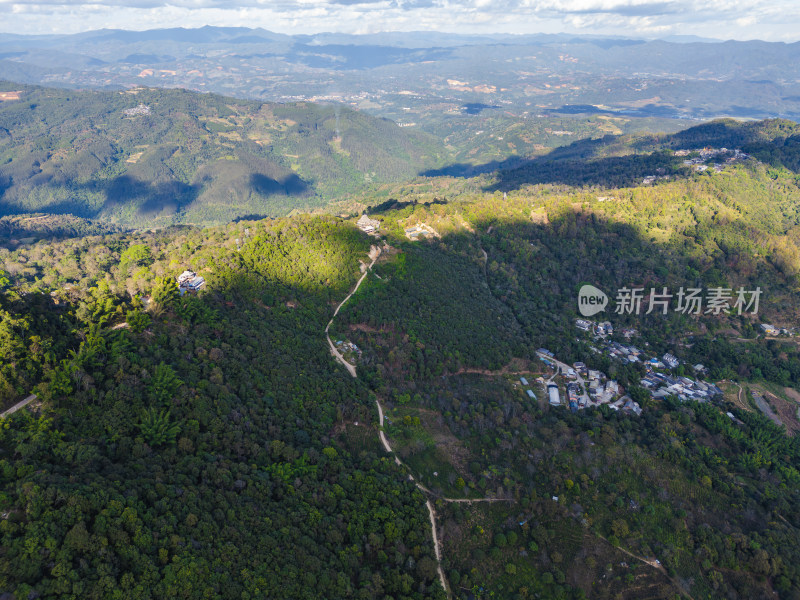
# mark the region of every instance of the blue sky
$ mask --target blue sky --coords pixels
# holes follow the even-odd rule
[[[165,27],[198,27],[207,25],[262,27],[282,33],[314,33],[326,31],[353,33],[432,30],[466,33],[552,33],[559,32],[657,37],[673,35],[694,35],[724,39],[760,39],[772,41],[797,41],[800,37],[800,0],[468,0],[464,1],[436,0],[193,0],[95,0],[91,2],[63,0],[0,0],[1,31],[36,34],[69,33],[101,28],[146,29]]]

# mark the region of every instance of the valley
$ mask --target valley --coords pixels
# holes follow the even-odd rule
[[[151,87],[78,91],[8,82],[0,114],[0,405],[4,411],[32,395],[36,400],[0,420],[0,592],[18,598],[465,598],[638,598],[799,598],[800,347],[795,336],[800,318],[800,130],[794,121],[718,119],[687,128],[647,116],[578,113],[500,116],[476,100],[458,114],[411,127],[344,106],[242,99]],[[651,310],[658,295],[693,289],[720,292],[703,310]],[[578,294],[588,284],[611,298],[597,315],[581,314]],[[736,290],[757,290],[759,305],[736,311]],[[624,290],[636,290],[645,310],[625,310]],[[452,75],[453,85],[483,95],[469,77]]]

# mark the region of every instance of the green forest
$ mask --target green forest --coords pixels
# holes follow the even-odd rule
[[[138,237],[84,238],[55,247],[59,260],[97,261],[101,268],[55,294],[19,291],[5,276],[0,297],[3,401],[33,388],[44,405],[36,416],[21,410],[0,425],[0,549],[0,588],[18,597],[131,598],[225,598],[442,597],[422,495],[379,450],[374,430],[353,425],[374,419],[368,389],[335,366],[321,340],[331,301],[344,295],[356,278],[358,259],[369,247],[362,234],[350,225],[328,219],[297,219],[189,233]],[[207,275],[210,290],[200,296],[179,296],[174,274],[159,274],[178,261]],[[141,269],[157,273],[147,287],[147,310],[141,292],[128,289]],[[245,240],[240,252],[234,244],[237,234]]]
[[[594,354],[575,331],[577,289],[586,281],[610,290],[624,286],[761,286],[765,299],[758,316],[608,316],[617,324],[639,327],[643,344],[679,355],[689,365],[703,362],[713,380],[768,381],[783,386],[800,386],[800,354],[795,342],[760,339],[759,320],[793,323],[797,313],[798,274],[793,234],[798,190],[789,171],[774,179],[764,167],[735,168],[721,176],[617,190],[614,202],[600,202],[587,190],[556,191],[530,185],[505,197],[490,194],[480,200],[398,203],[372,212],[392,245],[344,312],[336,331],[365,349],[358,372],[384,402],[389,420],[386,430],[403,459],[438,499],[449,584],[460,597],[602,598],[677,597],[709,598],[800,597],[794,556],[798,534],[797,441],[757,412],[722,401],[716,405],[648,400],[642,417],[624,416],[604,407],[579,412],[548,408],[522,394],[512,373],[533,377],[547,373],[534,351],[544,345],[567,363],[581,360],[612,375],[633,394],[645,373],[643,365],[623,365]],[[417,223],[427,224],[440,235],[421,242],[408,241],[402,230]],[[457,504],[447,498],[499,498],[495,503]],[[658,569],[626,556],[660,557]],[[740,425],[724,414],[732,411]]]
[[[29,406],[0,419],[0,598],[288,598],[465,599],[800,599],[800,346],[795,335],[800,315],[800,181],[796,125],[785,121],[717,121],[671,135],[631,134],[584,139],[491,171],[462,169],[431,139],[349,110],[297,104],[269,105],[177,91],[75,92],[30,87],[24,101],[0,104],[3,191],[0,221],[0,409],[35,394]],[[670,351],[683,363],[669,375],[703,377],[726,393],[706,402],[651,398],[642,385],[645,365],[613,360],[576,328],[578,289],[587,282],[613,295],[621,287],[761,289],[758,314],[599,314],[617,329],[637,329],[633,342],[657,357]],[[569,365],[579,361],[612,377],[643,409],[640,416],[598,405],[579,410],[548,406],[543,381],[556,375],[536,355],[543,346]],[[777,425],[754,399],[753,389],[784,398]],[[357,345],[348,355],[355,378],[330,353],[325,332],[333,342]],[[206,279],[201,291],[181,293],[175,278],[187,269]],[[689,164],[704,148],[724,148],[699,171]],[[380,224],[372,236],[355,225],[363,209]],[[760,325],[772,324],[788,333],[767,337]],[[123,113],[143,103],[150,112]]]
[[[119,92],[80,92],[1,83],[0,90],[21,91],[20,100],[0,103],[0,216],[38,212],[95,219],[128,227],[164,227],[175,223],[220,224],[245,216],[283,216],[295,209],[311,209],[378,184],[410,179],[422,170],[440,165],[445,159],[443,145],[431,136],[402,129],[393,123],[344,108],[303,103],[272,104],[183,91],[140,88]]]

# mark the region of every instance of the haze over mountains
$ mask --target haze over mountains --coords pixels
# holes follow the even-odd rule
[[[270,101],[309,100],[342,102],[417,127],[444,114],[459,112],[465,103],[480,103],[524,116],[560,111],[575,112],[605,110],[638,116],[659,116],[703,119],[720,116],[796,118],[800,113],[800,43],[720,42],[677,37],[668,41],[564,35],[474,36],[422,32],[361,35],[338,34],[284,35],[260,29],[204,27],[199,29],[167,29],[144,31],[99,30],[72,35],[26,36],[3,34],[0,39],[0,78],[23,82],[76,87],[119,88],[138,85],[176,87]]]

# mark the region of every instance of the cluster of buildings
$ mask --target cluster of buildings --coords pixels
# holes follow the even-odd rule
[[[413,241],[417,241],[419,239],[424,239],[428,237],[435,237],[436,234],[431,228],[424,224],[417,224],[404,230],[406,237]]]
[[[362,351],[355,343],[345,340],[340,340],[335,342],[336,347],[341,353],[345,353],[350,352],[354,354],[358,357],[362,356]]]
[[[666,353],[660,357],[648,357],[640,350],[634,346],[612,341],[607,344],[604,349],[609,355],[624,364],[633,363],[643,363],[648,374],[639,382],[651,393],[652,397],[658,399],[673,395],[677,396],[682,400],[690,399],[704,401],[722,394],[721,390],[713,384],[683,376],[673,376],[655,370],[658,369],[675,369],[681,364],[680,360],[671,353]],[[692,369],[697,373],[704,373],[708,370],[701,364],[695,364]]]
[[[620,396],[621,392],[620,386],[615,380],[611,380],[601,371],[588,368],[584,362],[575,362],[572,367],[558,362],[549,350],[540,347],[538,352],[542,361],[551,368],[559,366],[567,381],[565,388],[566,396],[564,401],[573,412],[591,406],[599,406],[605,404],[614,410],[620,410],[638,415],[642,412],[641,406],[626,395]],[[551,380],[546,383],[549,403],[553,406],[559,406],[563,404],[558,385]],[[540,377],[536,380],[545,385],[544,379]]]
[[[380,222],[374,219],[369,218],[365,213],[358,220],[356,224],[358,228],[366,233],[371,234],[376,234],[380,226]]]
[[[570,379],[575,379],[582,378],[586,394],[583,398],[578,398],[579,390],[579,385],[570,383],[567,387],[567,393],[571,402],[574,396],[579,408],[583,408],[588,404],[586,400],[588,396],[590,401],[596,404],[606,404],[610,403],[618,397],[620,392],[620,385],[614,380],[609,380],[605,374],[601,371],[593,369],[589,369],[583,362],[574,362],[573,367],[567,369],[566,376]],[[573,394],[570,393],[572,387]]]
[[[612,335],[614,332],[614,328],[611,322],[595,322],[588,320],[578,318],[575,322],[576,327],[581,330],[592,334],[601,338]],[[621,329],[620,332],[625,338],[630,338],[637,334],[637,330],[633,328],[627,327]]]
[[[675,151],[675,156],[682,157],[687,157],[683,162],[683,166],[693,167],[695,171],[700,172],[706,171],[710,168],[719,173],[723,170],[725,166],[748,159],[750,156],[738,149],[729,149],[724,148],[706,148],[699,150],[692,150],[684,149]],[[647,175],[642,181],[642,185],[650,185],[659,180],[668,179],[669,175],[664,174],[664,169],[659,169],[657,175]],[[706,163],[722,155],[727,155],[726,157],[714,162],[710,166]]]
[[[139,105],[133,108],[130,108],[123,110],[123,114],[128,117],[149,115],[151,114],[151,110],[149,106],[141,103]]]
[[[182,295],[188,292],[192,293],[196,293],[205,286],[205,279],[194,272],[187,270],[177,277],[177,281],[180,293]]]
[[[625,344],[615,341],[611,341],[605,344],[603,350],[613,358],[619,361],[623,364],[636,363],[642,363],[648,368],[668,368],[673,369],[678,367],[682,362],[671,353],[666,353],[660,357],[649,357],[641,350],[637,347],[631,344]]]
[[[641,385],[649,390],[653,398],[660,399],[673,395],[683,400],[689,399],[704,402],[723,393],[716,385],[682,376],[674,377],[664,373],[649,370],[647,375],[640,381]]]
[[[620,391],[619,384],[614,380],[609,380],[604,373],[594,370],[590,370],[587,374],[588,379],[587,390],[588,395],[595,403],[600,404],[610,403],[619,396]]]
[[[683,161],[684,166],[692,166],[696,171],[700,172],[708,170],[709,166],[704,163],[721,155],[733,152],[733,154],[725,159],[724,162],[714,162],[712,166],[713,170],[717,172],[721,172],[726,164],[731,164],[748,159],[749,155],[738,149],[730,150],[724,147],[719,149],[711,148],[705,148],[699,151],[685,150],[679,150],[675,152],[675,156],[688,156],[696,151],[698,156],[694,156]]]
[[[614,410],[640,415],[643,411],[639,404],[626,395],[620,396],[620,387],[617,381],[609,379],[602,371],[590,369],[582,362],[577,362],[573,364],[575,371],[568,369],[568,377],[575,377],[579,375],[584,377],[585,394],[581,396],[579,385],[573,382],[567,384],[567,394],[570,408],[576,410],[590,405],[597,406],[605,404]],[[571,376],[570,372],[577,372]]]
[[[611,341],[605,344],[604,350],[613,358],[624,364],[645,362],[647,359],[639,348],[631,344],[625,344],[615,341]]]
[[[652,397],[658,399],[673,395],[683,400],[706,401],[723,393],[715,384],[685,376],[674,376],[664,371],[678,368],[683,363],[673,354],[668,352],[659,357],[648,355],[633,344],[605,339],[605,335],[614,331],[604,323],[595,324],[584,319],[578,319],[575,324],[579,329],[595,333],[595,341],[602,341],[596,346],[590,346],[591,350],[598,354],[605,354],[623,364],[640,363],[645,367],[646,375],[640,382],[650,393]],[[620,392],[618,384],[614,381],[608,381],[603,373],[585,368],[584,363],[574,363],[575,370],[589,381],[585,386],[589,397],[595,404],[608,404],[613,408],[641,414],[641,408],[627,396],[618,399]],[[691,367],[696,375],[707,373],[707,368],[700,363]],[[636,330],[628,328],[620,331],[628,339],[636,334]],[[765,333],[772,332],[778,333],[777,329],[768,325],[762,325],[762,329]],[[571,376],[571,369],[566,372],[567,377]],[[580,398],[578,400],[578,408],[582,407]]]

